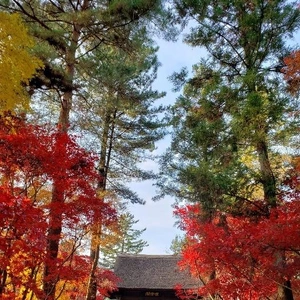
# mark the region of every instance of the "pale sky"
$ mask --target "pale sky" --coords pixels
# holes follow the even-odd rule
[[[142,253],[147,254],[168,254],[172,239],[181,231],[174,226],[176,220],[173,216],[173,210],[172,205],[175,201],[170,196],[154,203],[151,199],[155,194],[155,188],[149,180],[144,182],[132,184],[134,190],[146,201],[145,205],[134,204],[129,206],[130,211],[138,222],[135,227],[137,229],[147,228],[142,237],[142,238],[148,242],[149,246],[145,248]],[[178,94],[172,93],[172,83],[167,79],[174,72],[180,71],[182,67],[186,67],[191,70],[193,64],[197,63],[204,54],[200,49],[192,48],[180,42],[180,39],[177,43],[162,41],[158,42],[159,47],[158,58],[162,65],[158,71],[158,76],[153,88],[158,90],[167,92],[167,96],[163,99],[163,103],[168,104],[174,103]],[[157,153],[163,153],[165,149],[169,146],[169,137],[157,144]],[[148,169],[156,170],[157,166],[152,162],[145,162],[144,166]]]

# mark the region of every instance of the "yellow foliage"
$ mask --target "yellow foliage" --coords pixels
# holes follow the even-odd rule
[[[25,25],[22,22],[18,14],[9,14],[4,12],[0,12],[0,17],[1,21],[0,26],[0,111],[11,110],[18,108],[28,108],[29,101],[29,97],[23,85],[21,84],[26,84],[35,73],[37,68],[42,67],[42,63],[38,58],[31,54],[31,51],[34,45],[34,39],[28,35]]]
[[[38,299],[35,295],[33,290],[37,291],[38,289],[42,287],[42,274],[40,270],[41,261],[39,262],[37,257],[34,261],[31,261],[35,258],[29,256],[24,250],[24,244],[26,244],[26,241],[16,240],[12,241],[11,250],[12,255],[9,259],[9,265],[4,268],[7,273],[7,277],[5,281],[5,288],[4,292],[1,296],[1,299],[7,299],[22,300],[26,296],[25,300],[29,299],[34,300]],[[27,266],[28,264],[34,266],[34,267]]]

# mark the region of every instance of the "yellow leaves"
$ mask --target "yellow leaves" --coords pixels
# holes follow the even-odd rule
[[[3,269],[6,273],[5,288],[5,292],[1,295],[1,299],[7,299],[22,300],[27,293],[26,299],[38,299],[35,297],[33,297],[33,288],[36,292],[38,286],[41,286],[41,273],[39,270],[39,265],[38,258],[33,261],[34,258],[29,255],[24,250],[28,241],[18,239],[11,242],[10,257],[6,258],[10,261]]]
[[[28,108],[29,101],[29,97],[23,85],[28,83],[30,79],[35,73],[37,68],[42,67],[42,63],[38,58],[33,56],[30,52],[34,45],[34,40],[28,34],[25,26],[22,22],[20,17],[16,14],[9,14],[4,12],[0,12],[0,17],[1,21],[0,26],[0,111],[11,110],[21,108],[25,109]]]

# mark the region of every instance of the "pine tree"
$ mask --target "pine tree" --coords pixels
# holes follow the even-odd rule
[[[146,228],[142,229],[134,229],[135,225],[140,221],[134,219],[134,215],[128,212],[121,214],[119,221],[119,230],[115,233],[117,242],[114,244],[107,244],[101,247],[101,253],[102,257],[100,261],[101,265],[110,269],[113,269],[116,258],[118,254],[138,254],[142,252],[144,248],[148,246],[148,243],[141,238],[142,234],[145,232]]]
[[[286,92],[286,88],[281,71],[283,58],[290,52],[285,40],[298,29],[300,24],[300,15],[294,4],[287,1],[203,1],[180,1],[175,1],[175,7],[178,19],[192,18],[194,26],[186,36],[185,41],[192,46],[202,46],[208,51],[208,58],[195,65],[193,77],[186,82],[183,95],[178,99],[171,112],[171,118],[174,128],[173,140],[170,149],[162,159],[162,177],[159,183],[164,194],[168,193],[175,194],[180,202],[184,199],[201,203],[203,220],[213,220],[216,213],[222,212],[246,216],[252,215],[268,217],[271,209],[276,207],[280,201],[278,195],[282,188],[282,176],[289,162],[279,146],[287,145],[297,133],[295,129],[299,121],[296,112],[298,108],[292,98]],[[278,286],[278,298],[283,299],[293,299],[289,291],[290,279],[284,279]],[[220,220],[220,226],[226,226],[226,218]],[[278,255],[279,259],[284,265],[284,257]],[[173,79],[179,79],[178,73]]]
[[[108,191],[124,201],[129,201],[133,203],[143,203],[143,200],[129,190],[125,183],[134,180],[142,180],[153,179],[154,175],[151,171],[146,171],[139,168],[139,163],[151,157],[151,151],[155,149],[155,143],[165,136],[165,121],[159,117],[166,110],[164,106],[156,104],[165,94],[152,89],[152,85],[156,77],[159,64],[156,54],[157,48],[153,46],[153,41],[144,33],[139,33],[134,37],[135,51],[130,53],[122,50],[117,50],[109,46],[102,47],[87,59],[91,65],[95,65],[99,61],[104,62],[90,70],[85,72],[90,85],[86,88],[86,107],[76,107],[75,117],[77,121],[77,128],[81,129],[87,138],[83,138],[83,142],[87,148],[99,154],[100,159],[98,169],[104,179],[100,189]]]
[[[173,255],[180,255],[182,252],[184,248],[186,241],[186,237],[184,236],[176,235],[174,239],[171,242],[170,248],[169,249]]]
[[[98,193],[107,200],[113,198],[124,203],[127,201],[143,203],[139,196],[127,187],[126,183],[132,180],[143,180],[155,178],[151,171],[143,171],[138,164],[151,156],[151,151],[154,147],[154,143],[164,136],[164,122],[157,117],[165,110],[163,106],[155,106],[155,102],[165,94],[159,93],[151,88],[152,83],[155,78],[158,65],[156,54],[156,48],[152,46],[153,43],[144,32],[138,32],[132,37],[135,51],[130,53],[107,46],[101,47],[87,58],[87,65],[96,65],[99,60],[103,62],[98,66],[85,71],[89,84],[86,90],[86,108],[81,106],[75,113],[78,126],[83,129],[87,138],[85,142],[86,147],[90,146],[93,151],[99,153],[99,160],[98,169],[102,179],[98,182]],[[90,255],[93,262],[92,270],[96,268],[99,256],[101,237],[105,230],[100,223],[93,228]]]
[[[192,17],[197,24],[186,37],[184,41],[193,46],[204,46],[208,52],[208,58],[194,66],[194,76],[186,82],[183,96],[179,97],[170,114],[174,130],[173,139],[170,149],[162,160],[162,176],[160,184],[163,193],[175,193],[178,197],[201,202],[210,211],[238,206],[260,196],[266,200],[268,207],[276,206],[276,193],[281,184],[284,156],[277,150],[279,145],[283,145],[296,134],[294,130],[298,120],[292,112],[297,109],[293,100],[287,93],[280,68],[283,58],[289,50],[283,41],[299,27],[299,11],[294,9],[293,4],[283,1],[267,2],[262,0],[251,4],[240,1],[219,1],[215,3],[200,3],[196,1],[175,1],[179,18]]]

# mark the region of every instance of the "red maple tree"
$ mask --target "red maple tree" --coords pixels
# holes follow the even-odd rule
[[[284,60],[285,66],[282,71],[283,71],[285,79],[287,82],[289,87],[289,91],[293,94],[295,94],[300,88],[300,50],[298,50],[293,52],[288,56],[284,58]]]
[[[218,299],[250,299],[254,300],[263,299],[272,299],[277,292],[278,285],[285,285],[285,299],[300,299],[300,225],[299,218],[300,212],[299,177],[300,164],[297,162],[289,183],[289,188],[281,197],[281,201],[277,207],[271,209],[268,216],[259,216],[251,217],[230,215],[229,213],[220,212],[211,220],[204,219],[200,205],[196,204],[177,208],[176,213],[181,218],[181,225],[187,236],[187,243],[182,253],[183,258],[180,264],[181,268],[188,268],[193,276],[199,279],[201,284],[197,292],[198,295]],[[195,296],[195,289],[188,294],[184,293],[184,297],[191,297]]]
[[[21,118],[7,113],[0,117],[0,287],[0,297],[4,299],[26,298],[29,294],[33,294],[38,298],[44,298],[42,286],[51,282],[61,286],[57,293],[63,294],[67,292],[67,287],[72,281],[72,289],[87,280],[90,263],[86,257],[80,254],[79,248],[94,222],[101,222],[105,225],[115,221],[116,215],[114,209],[97,196],[96,189],[99,177],[94,167],[96,157],[88,153],[77,144],[74,138],[48,126],[37,126],[28,124]],[[49,230],[57,220],[62,226],[62,230],[57,235],[53,234],[53,238],[59,239],[60,247],[58,256],[54,260],[47,246],[52,237]],[[57,189],[61,189],[63,193],[63,202],[56,203],[52,201],[53,187],[54,182]],[[115,280],[112,275],[102,273],[99,277],[99,281],[106,282],[109,276],[112,281],[106,286],[108,290],[114,288]],[[69,247],[62,247],[65,242],[69,242]],[[105,287],[100,294],[105,295]],[[49,216],[57,216],[57,218],[49,218]]]

